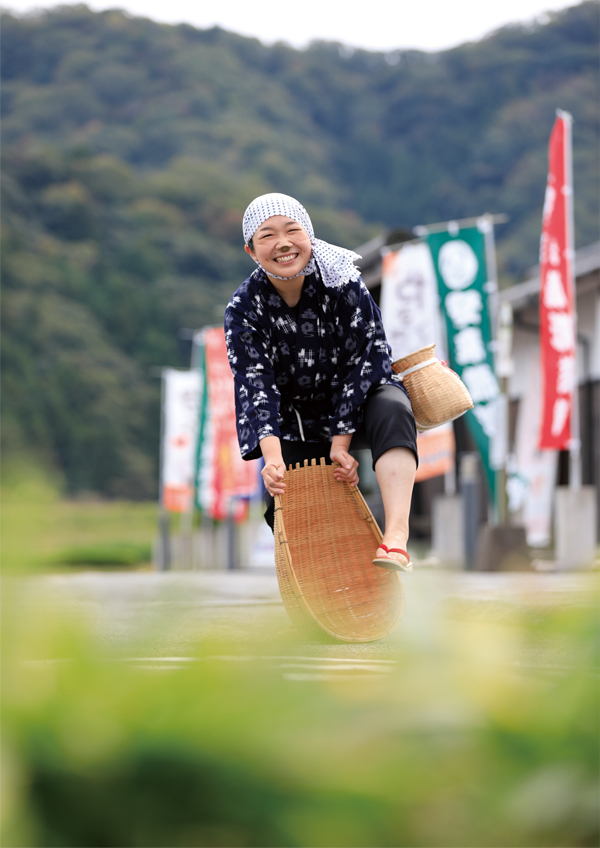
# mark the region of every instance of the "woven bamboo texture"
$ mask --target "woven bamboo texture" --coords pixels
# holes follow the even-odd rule
[[[409,394],[417,428],[421,430],[427,430],[456,419],[474,406],[466,386],[456,374],[436,359],[435,361],[403,377],[403,382]],[[434,344],[422,348],[394,362],[392,366],[395,373],[401,373],[421,363],[435,358],[435,345]]]
[[[292,623],[310,638],[331,637],[342,642],[369,642],[383,638],[396,628],[403,616],[405,603],[402,584],[398,573],[371,565],[382,534],[358,488],[334,480],[334,468],[321,459],[319,465],[314,460],[287,470],[284,477],[286,488],[284,496],[275,498],[275,561],[281,596]]]

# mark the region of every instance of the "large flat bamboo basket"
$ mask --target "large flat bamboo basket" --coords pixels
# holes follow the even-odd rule
[[[456,419],[473,407],[473,402],[465,385],[455,372],[446,367],[441,361],[435,358],[435,345],[431,344],[395,361],[392,365],[394,372],[402,375],[404,384],[409,394],[417,428],[421,430],[427,430]]]
[[[343,642],[369,642],[383,638],[397,627],[404,613],[405,601],[402,583],[398,573],[373,566],[371,562],[383,535],[358,489],[334,480],[334,467],[321,460],[319,465],[314,460],[287,470],[284,477],[286,488],[285,495],[275,497],[275,562],[281,595],[291,621],[306,635],[313,638],[323,638],[325,634]]]

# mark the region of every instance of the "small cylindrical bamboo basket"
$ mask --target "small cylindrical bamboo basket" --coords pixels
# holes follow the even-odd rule
[[[321,459],[318,465],[314,459],[310,465],[291,467],[285,472],[286,494],[275,497],[275,561],[281,596],[292,623],[307,637],[321,640],[329,638],[344,642],[369,642],[383,638],[397,627],[403,615],[405,602],[402,583],[398,573],[373,566],[372,561],[383,536],[358,488],[335,480],[333,467]]]
[[[465,385],[455,372],[447,367],[435,357],[435,343],[422,348],[395,361],[392,365],[393,371],[401,376],[410,398],[416,425],[419,430],[427,430],[456,419],[473,407],[473,402]]]

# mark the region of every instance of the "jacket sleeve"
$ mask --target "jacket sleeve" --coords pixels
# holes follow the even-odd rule
[[[337,380],[330,425],[332,435],[354,433],[362,422],[364,404],[371,389],[378,385],[388,383],[392,377],[391,362],[391,351],[385,335],[380,312],[363,282],[359,279],[348,283],[341,291],[336,310],[336,326],[339,354]]]
[[[242,456],[253,450],[260,440],[268,436],[279,436],[280,393],[275,383],[275,377],[271,357],[269,332],[261,320],[261,305],[243,297],[238,291],[228,305],[225,315],[225,336],[229,362],[234,379],[238,434]]]

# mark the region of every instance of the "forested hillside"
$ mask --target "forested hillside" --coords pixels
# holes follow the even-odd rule
[[[189,351],[177,330],[218,322],[229,295],[253,266],[242,252],[240,226],[244,207],[257,194],[275,189],[297,195],[308,207],[320,236],[353,248],[385,225],[408,226],[489,212],[508,212],[511,221],[497,232],[501,272],[507,284],[536,260],[546,169],[546,147],[556,106],[573,112],[577,243],[581,246],[598,238],[598,4],[593,0],[551,17],[545,24],[504,28],[483,41],[436,54],[408,51],[386,54],[352,51],[330,42],[300,51],[281,44],[273,47],[219,30],[161,25],[114,11],[95,13],[79,5],[26,17],[3,14],[3,121],[4,437],[9,447],[34,447],[62,468],[71,491],[90,489],[114,496],[145,497],[155,494],[158,445],[158,381],[151,376],[154,365],[186,366]]]

